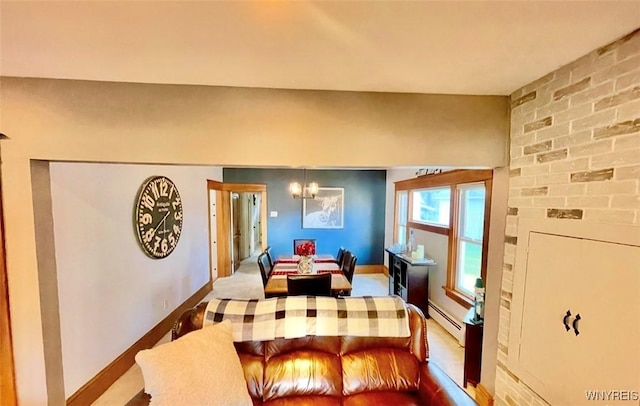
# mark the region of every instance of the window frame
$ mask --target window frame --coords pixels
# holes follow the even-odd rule
[[[474,298],[457,289],[457,282],[456,265],[458,253],[457,241],[459,213],[459,198],[458,185],[463,185],[475,183],[484,183],[485,191],[481,270],[481,276],[486,282],[487,254],[488,250],[490,215],[493,170],[487,169],[485,170],[454,170],[433,175],[426,175],[401,181],[395,182],[395,192],[406,190],[409,196],[408,209],[408,219],[406,229],[406,239],[408,240],[411,229],[417,229],[448,236],[447,270],[446,285],[442,287],[448,297],[467,309],[472,307]],[[417,190],[441,187],[449,186],[451,190],[450,199],[450,213],[449,226],[445,227],[412,221],[409,215],[413,210],[412,191]],[[394,234],[397,229],[397,215],[394,219]]]

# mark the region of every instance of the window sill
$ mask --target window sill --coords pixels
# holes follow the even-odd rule
[[[466,308],[466,309],[470,309],[473,305],[473,301],[469,298],[461,293],[444,286],[442,287],[445,291],[446,296],[450,298],[460,305]]]

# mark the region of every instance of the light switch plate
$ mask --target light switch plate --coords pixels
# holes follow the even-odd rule
[[[276,211],[271,211],[270,213],[270,217],[278,217],[278,212]]]

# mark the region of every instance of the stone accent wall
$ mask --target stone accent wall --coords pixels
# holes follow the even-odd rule
[[[640,31],[636,31],[606,46],[602,47],[516,91],[511,96],[511,129],[509,193],[499,327],[495,400],[497,405],[541,405],[548,404],[507,368],[507,359],[513,276],[517,242],[517,227],[519,218],[552,218],[594,222],[640,225]]]

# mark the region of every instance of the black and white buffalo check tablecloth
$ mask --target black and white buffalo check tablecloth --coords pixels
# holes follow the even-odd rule
[[[267,299],[213,299],[208,302],[205,312],[203,327],[228,319],[232,322],[234,341],[263,341],[278,338],[297,338],[309,335],[324,336],[408,337],[410,334],[407,310],[402,299],[397,296],[373,296],[337,298],[331,297],[299,296],[289,296]]]

